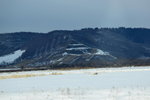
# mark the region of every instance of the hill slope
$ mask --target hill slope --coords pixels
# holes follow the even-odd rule
[[[18,67],[36,68],[43,67],[53,68],[74,67],[96,67],[113,66],[136,65],[150,65],[150,29],[136,28],[99,28],[101,29],[95,28],[96,29],[90,28],[85,28],[85,29],[69,31],[65,30],[53,31],[46,34],[37,33],[37,34],[29,32],[21,32],[9,34],[0,34],[0,65],[2,66],[7,65],[5,66],[12,65]],[[4,59],[8,57],[14,53],[19,50],[23,53],[11,62]]]

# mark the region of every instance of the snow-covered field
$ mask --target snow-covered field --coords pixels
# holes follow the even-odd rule
[[[0,73],[0,100],[150,100],[150,67],[126,67],[122,68],[101,68],[93,69],[71,70],[68,71],[64,70],[57,70],[37,71],[24,72],[6,73]]]

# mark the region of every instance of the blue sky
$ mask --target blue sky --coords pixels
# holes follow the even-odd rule
[[[71,30],[74,29],[79,29],[87,27],[123,27],[121,26],[130,27],[141,27],[150,28],[150,0],[0,0],[0,33],[9,32],[27,31],[38,32],[46,32],[54,30],[65,29]]]

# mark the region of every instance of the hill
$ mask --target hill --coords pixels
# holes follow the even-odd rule
[[[8,67],[34,68],[39,68],[43,67],[48,68],[55,68],[78,67],[107,67],[133,65],[150,65],[150,29],[140,28],[127,28],[121,27],[119,28],[86,28],[79,30],[58,30],[46,33],[46,34],[42,33],[22,32],[10,33],[0,34],[0,64],[1,68]]]

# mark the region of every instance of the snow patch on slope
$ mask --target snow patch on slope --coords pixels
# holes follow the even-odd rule
[[[76,44],[70,44],[68,45],[75,46],[86,46],[83,44],[78,44],[80,43]]]
[[[68,54],[69,53],[65,52],[61,55],[65,56],[68,55]]]
[[[98,51],[94,54],[101,55],[111,55],[107,52],[105,52],[99,49],[96,50]]]
[[[0,64],[5,63],[12,63],[18,58],[26,51],[24,50],[18,50],[10,54],[3,56],[0,57]]]
[[[68,48],[65,50],[81,50],[90,49],[87,47],[78,47],[74,48]]]

